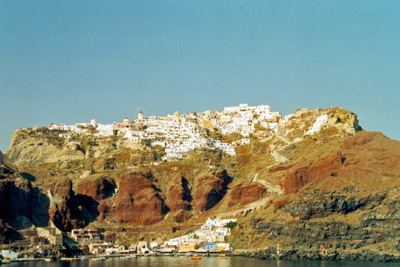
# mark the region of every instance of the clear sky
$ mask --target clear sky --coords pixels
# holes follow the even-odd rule
[[[392,139],[400,140],[399,106],[400,94],[400,1],[280,1],[214,1],[167,0],[151,1],[108,1],[0,0],[0,150],[7,150],[13,129],[35,126],[47,126],[51,123],[74,124],[96,118],[99,123],[121,122],[125,116],[135,119],[137,110],[143,109],[146,115],[166,115],[178,110],[182,113],[199,112],[210,109],[222,111],[223,107],[247,103],[251,105],[267,104],[284,115],[290,114],[303,107],[313,108],[342,107],[357,113],[362,127],[369,131],[380,131]]]

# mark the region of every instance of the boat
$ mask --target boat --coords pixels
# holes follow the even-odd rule
[[[90,258],[86,257],[80,257],[80,260],[88,260]]]
[[[47,262],[49,262],[53,261],[53,258],[45,258],[44,260]]]
[[[104,257],[100,257],[98,258],[93,258],[94,261],[103,261],[107,259]]]
[[[128,259],[131,259],[138,258],[138,256],[134,254],[130,255],[128,255],[124,258]]]
[[[71,261],[79,259],[77,258],[70,258],[64,257],[60,259],[63,261]]]
[[[220,256],[219,259],[228,259],[228,257],[224,256]]]
[[[203,259],[199,256],[195,256],[197,257],[192,257],[189,259],[194,260],[199,260]]]

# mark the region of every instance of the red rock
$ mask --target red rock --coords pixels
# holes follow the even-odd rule
[[[183,222],[187,220],[191,217],[191,213],[188,211],[192,210],[191,201],[192,203],[192,198],[191,193],[187,179],[183,177],[177,176],[172,183],[168,190],[167,197],[167,203],[169,208],[172,213],[177,213],[173,215],[173,220],[177,222]]]
[[[77,185],[77,194],[90,196],[92,198],[96,201],[100,201],[111,196],[115,193],[115,186],[116,188],[115,182],[111,179],[104,176],[100,176],[102,177],[97,177],[93,179],[88,179],[81,182]]]
[[[153,186],[152,181],[141,174],[135,173],[132,173],[122,176],[119,186],[120,190],[115,200],[115,208],[113,214],[116,221],[120,223],[130,223],[140,225],[144,225],[153,224],[163,220],[164,216],[168,211],[168,209],[163,200],[156,191],[155,187]]]
[[[87,223],[87,216],[89,216],[82,207],[82,205],[72,189],[72,181],[68,179],[63,179],[58,182],[54,187],[52,191],[54,196],[62,197],[62,200],[54,207],[49,210],[50,221],[51,219],[57,227],[65,231],[69,231],[75,228],[84,228]]]
[[[286,194],[294,193],[298,192],[301,188],[315,179],[332,173],[337,170],[341,168],[345,159],[340,151],[338,153],[331,155],[317,161],[314,161],[303,167],[299,167],[295,166],[287,173],[284,182],[284,189]]]
[[[191,197],[190,192],[185,192],[191,190],[183,188],[185,183],[187,188],[187,180],[183,177],[178,176],[174,180],[172,184],[168,190],[167,196],[167,200],[168,208],[169,206],[171,212],[174,212],[182,210],[191,210],[191,206],[189,202],[190,200],[191,202]]]
[[[110,198],[102,200],[101,200],[98,206],[99,217],[97,218],[101,221],[108,217],[112,217],[113,213],[113,203]]]
[[[228,207],[231,207],[239,203],[242,205],[246,205],[253,202],[260,200],[267,192],[267,188],[260,184],[255,182],[244,182],[236,185],[232,188],[231,193],[231,199],[228,204]]]
[[[197,211],[205,211],[210,209],[214,207],[223,198],[226,193],[227,189],[227,185],[230,181],[230,178],[225,170],[216,172],[212,175],[203,177],[198,180],[193,198],[195,203],[195,207]]]
[[[181,223],[186,221],[192,217],[192,215],[189,211],[183,210],[181,210],[178,212],[172,217],[175,222]]]

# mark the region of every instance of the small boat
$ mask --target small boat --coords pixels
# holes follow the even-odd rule
[[[195,256],[197,257],[192,257],[189,259],[194,260],[199,260],[203,259],[199,256]]]
[[[53,258],[45,258],[44,260],[47,262],[49,262],[53,261]]]
[[[228,257],[224,256],[220,256],[219,259],[228,259]]]
[[[77,258],[70,258],[64,257],[60,259],[63,261],[70,261],[77,260]]]
[[[90,258],[86,257],[80,257],[80,260],[88,260]]]
[[[94,261],[103,261],[107,259],[104,257],[100,257],[98,258],[93,258]]]
[[[138,256],[134,254],[132,255],[128,255],[124,258],[128,259],[131,259],[138,258]]]

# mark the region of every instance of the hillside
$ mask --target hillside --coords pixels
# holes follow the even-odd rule
[[[268,123],[276,129],[267,128],[256,122],[247,143],[239,144],[239,140],[246,139],[239,133],[222,134],[219,129],[210,127],[207,131],[193,123],[193,127],[210,139],[235,144],[233,156],[213,147],[201,147],[188,152],[179,160],[165,160],[166,148],[146,142],[136,143],[129,142],[126,136],[119,134],[103,137],[84,134],[68,133],[69,139],[59,136],[67,133],[44,128],[15,130],[10,147],[5,153],[0,176],[0,204],[10,207],[0,212],[2,229],[24,229],[33,225],[42,226],[51,221],[63,231],[89,226],[94,227],[177,226],[202,224],[208,217],[237,218],[239,223],[233,231],[230,241],[233,247],[252,249],[276,247],[278,243],[284,251],[292,251],[292,255],[299,255],[300,251],[309,251],[311,259],[322,246],[330,253],[362,251],[367,250],[398,255],[400,250],[400,235],[397,230],[400,220],[399,206],[400,188],[400,142],[392,140],[379,133],[362,131],[355,113],[340,108],[316,109],[301,109],[292,115]],[[0,234],[4,243],[13,237],[4,234],[4,230]],[[217,113],[213,117],[221,120],[223,115]],[[126,237],[127,242],[141,236]],[[272,257],[269,252],[262,257]]]

